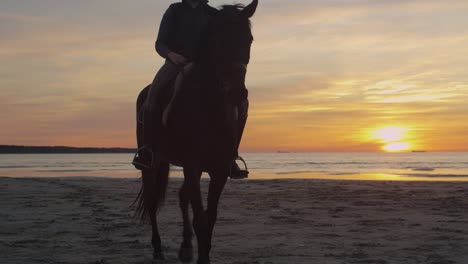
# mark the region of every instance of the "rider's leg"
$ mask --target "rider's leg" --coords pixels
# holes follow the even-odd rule
[[[162,113],[162,104],[165,90],[166,92],[170,83],[175,78],[179,71],[178,66],[167,60],[158,72],[148,90],[146,98],[138,114],[138,120],[142,121],[143,124],[142,129],[142,147],[140,145],[137,153],[134,158],[133,163],[137,169],[148,169],[152,168],[153,158],[152,150],[156,143],[156,134],[158,129],[161,125],[160,121]]]
[[[176,65],[168,60],[167,59],[156,75],[148,91],[148,94],[143,106],[143,110],[154,113],[156,111],[160,108],[161,100],[163,99],[161,95],[165,90],[171,81],[174,80],[178,73],[180,68]]]
[[[163,126],[166,126],[171,114],[173,111],[175,105],[176,105],[178,97],[182,88],[183,83],[186,77],[190,74],[193,69],[196,63],[192,62],[180,68],[179,74],[177,76],[175,80],[174,87],[174,91],[169,102],[165,108],[162,117],[162,122]]]
[[[249,102],[248,99],[244,99],[238,106],[238,119],[236,135],[236,146],[235,144],[236,157],[238,157],[238,151],[246,123],[248,115]],[[233,161],[232,165],[230,178],[233,179],[242,179],[247,178],[249,173],[247,170],[243,170],[239,167],[235,161]]]
[[[136,111],[137,131],[137,144],[138,148],[142,147],[144,145],[143,138],[143,123],[142,118],[143,118],[140,114],[144,102],[145,102],[148,92],[148,91],[151,86],[151,84],[150,84],[142,90],[139,94],[137,98],[136,107]]]
[[[238,107],[239,111],[238,120],[238,133],[236,149],[237,151],[237,157],[238,155],[238,151],[241,141],[246,123],[248,117],[248,113],[249,103],[248,99],[245,99],[244,101],[240,103]]]

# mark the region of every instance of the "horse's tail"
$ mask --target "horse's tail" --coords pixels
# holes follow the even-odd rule
[[[140,216],[142,220],[149,219],[156,214],[158,210],[164,203],[167,186],[168,182],[169,170],[169,163],[164,162],[160,162],[156,169],[152,170],[142,170],[142,185],[140,189],[139,193],[134,203],[136,206],[136,215]]]

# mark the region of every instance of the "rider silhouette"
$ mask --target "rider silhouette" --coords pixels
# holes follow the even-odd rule
[[[138,114],[143,124],[143,145],[139,147],[132,164],[138,169],[151,169],[153,166],[153,154],[152,150],[155,144],[154,136],[157,129],[152,121],[155,118],[161,119],[163,110],[160,106],[164,89],[169,89],[170,84],[184,67],[197,59],[200,48],[202,32],[208,24],[209,20],[218,10],[208,5],[208,0],[182,0],[182,2],[171,4],[163,16],[155,45],[157,53],[166,60],[156,75],[150,87],[146,98]],[[239,104],[240,130],[237,139],[237,149],[238,149],[247,117],[248,103],[247,99]],[[237,179],[247,178],[248,171],[240,169],[238,165],[233,160],[230,178]]]

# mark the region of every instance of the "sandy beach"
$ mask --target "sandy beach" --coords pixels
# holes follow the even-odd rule
[[[453,182],[342,181],[326,180],[248,180],[228,182],[220,203],[219,219],[215,229],[212,253],[212,263],[383,263],[431,263],[435,264],[468,263],[468,183]],[[133,210],[130,206],[139,188],[139,179],[85,178],[3,178],[0,182],[0,263],[151,263],[150,226],[141,223],[133,217]],[[177,252],[181,237],[181,219],[178,207],[177,194],[182,179],[171,178],[165,207],[158,217],[167,260],[162,263],[178,263]],[[207,185],[204,180],[205,193]]]

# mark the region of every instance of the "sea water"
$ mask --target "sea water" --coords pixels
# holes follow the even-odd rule
[[[296,178],[393,180],[433,180],[468,181],[468,152],[449,153],[445,152],[377,153],[321,153],[314,152],[310,153],[246,153],[242,154],[247,163],[251,179]],[[130,164],[134,154],[0,154],[0,176],[21,177],[89,176],[104,177],[139,177],[140,173]],[[171,175],[179,178],[182,174],[181,169],[177,167],[172,167]]]

